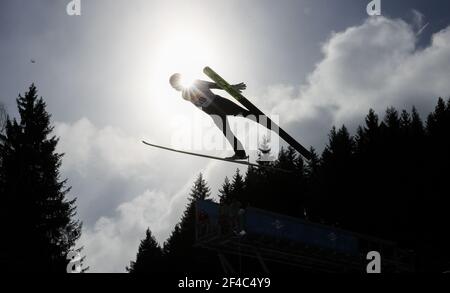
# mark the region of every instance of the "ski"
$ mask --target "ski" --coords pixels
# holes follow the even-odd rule
[[[211,79],[219,86],[233,97],[240,103],[255,115],[261,116],[265,116],[269,125],[275,126],[275,129],[278,129],[279,136],[289,144],[296,150],[305,158],[308,160],[310,160],[312,156],[310,152],[280,127],[249,101],[249,100],[236,90],[226,81],[219,75],[209,67],[205,67],[203,71],[205,75],[206,75]]]
[[[144,141],[141,142],[144,144],[153,147],[169,151],[188,155],[206,158],[216,160],[239,164],[253,167],[262,168],[278,171],[286,173],[292,173],[293,171],[286,170],[274,167],[262,165],[254,163],[252,163],[240,160],[232,160],[215,156],[208,155],[197,153],[179,150],[154,144]]]

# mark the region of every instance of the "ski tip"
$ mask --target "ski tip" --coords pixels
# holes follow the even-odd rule
[[[208,66],[206,66],[205,68],[204,66],[203,73],[209,77],[217,75],[217,73]]]

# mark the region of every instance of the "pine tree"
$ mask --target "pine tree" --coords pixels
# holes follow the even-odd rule
[[[366,126],[366,131],[374,130],[378,128],[379,126],[379,120],[378,116],[373,109],[370,109],[368,114],[365,120]]]
[[[183,236],[181,232],[180,224],[178,222],[175,226],[169,238],[165,242],[163,247],[163,251],[169,271],[177,271],[177,266],[174,267],[177,258],[186,256],[183,253],[184,244],[183,240]]]
[[[450,114],[449,105],[445,103],[443,99],[440,97],[433,113],[431,113],[428,117],[426,125],[427,131],[433,140],[441,140],[448,137],[447,136],[450,123]],[[448,139],[445,140],[448,142]],[[450,99],[449,102],[450,104]]]
[[[228,202],[230,199],[231,194],[232,190],[232,186],[227,176],[225,179],[221,189],[219,191],[219,195],[220,203],[222,204]]]
[[[320,163],[320,160],[315,149],[312,146],[310,149],[311,157],[311,158],[307,163],[307,164],[305,168],[305,175],[306,175],[308,179],[312,179],[313,177],[317,176],[318,171]]]
[[[266,206],[279,213],[295,216],[303,215],[306,192],[305,170],[303,164],[303,159],[290,145],[286,148],[282,148],[278,155],[278,159],[274,162],[274,166],[278,168],[291,171],[292,172],[273,172],[267,179],[267,184],[266,189],[268,192]],[[283,201],[274,201],[274,196],[279,194],[283,196]]]
[[[296,165],[298,158],[298,157],[295,150],[290,145],[287,149],[283,148],[281,150],[278,157],[276,164],[276,166],[282,169],[289,170],[296,170]]]
[[[245,185],[243,176],[241,174],[239,169],[237,169],[233,177],[232,183],[231,194],[231,200],[236,200],[242,203],[246,200],[244,192],[245,192]]]
[[[356,150],[355,150],[357,154],[363,154],[372,153],[378,149],[379,142],[380,136],[380,127],[378,115],[373,111],[375,110],[371,109],[365,119],[365,125],[363,128],[362,126],[358,127],[357,134],[355,138],[356,144]]]
[[[136,258],[136,261],[131,261],[130,266],[125,269],[130,273],[142,273],[163,272],[165,271],[162,248],[159,245],[149,229],[146,229],[146,237],[141,241]]]
[[[307,184],[305,194],[305,208],[308,213],[308,219],[314,219],[314,217],[320,214],[320,209],[318,200],[318,195],[319,189],[317,188],[318,184],[319,176],[320,160],[315,150],[313,147],[310,148],[311,158],[307,163],[305,167],[305,176]]]
[[[0,156],[2,163],[0,171],[0,193],[2,197],[2,203],[0,212],[2,233],[9,236],[2,243],[1,256],[12,270],[21,271],[32,271],[65,272],[67,263],[66,256],[73,247],[81,232],[81,223],[73,218],[76,214],[75,199],[69,201],[66,196],[70,190],[66,185],[66,180],[61,180],[59,169],[61,165],[62,154],[56,153],[57,138],[51,135],[53,129],[50,123],[50,116],[46,111],[46,105],[42,98],[38,98],[36,86],[31,85],[28,92],[17,99],[20,121],[8,120],[5,131],[5,135],[0,138]]]
[[[194,185],[192,189],[191,188],[190,199],[192,201],[203,200],[207,199],[210,195],[210,189],[207,184],[203,177],[204,176],[200,173],[197,179],[194,183]]]
[[[401,126],[401,122],[399,117],[398,112],[394,107],[391,107],[386,110],[384,121],[383,120],[384,123],[387,127],[388,128],[394,131],[397,131]]]
[[[420,139],[422,139],[425,133],[425,131],[422,119],[421,118],[415,107],[412,108],[411,121],[411,127],[412,135],[413,137],[417,137]]]
[[[335,127],[333,127],[330,133],[329,138],[329,142],[324,151],[322,155],[323,161],[328,161],[337,167],[342,168],[346,168],[354,152],[355,143],[353,137],[349,133],[347,129],[344,124],[337,132]]]
[[[412,121],[411,116],[406,110],[403,110],[400,117],[400,127],[403,131],[407,133],[410,128],[411,124]]]
[[[211,258],[210,254],[198,248],[194,247],[195,241],[195,203],[199,200],[207,200],[210,196],[210,190],[202,174],[200,174],[192,187],[189,197],[189,202],[179,224],[177,224],[172,233],[164,245],[164,250],[169,268],[173,271],[186,272],[204,272],[213,268],[208,268]]]
[[[339,224],[351,223],[343,215],[350,215],[352,211],[350,207],[353,196],[351,185],[351,180],[354,176],[354,161],[353,159],[355,143],[353,138],[349,133],[346,127],[342,126],[338,131],[334,126],[329,135],[329,142],[323,152],[322,157],[320,171],[320,177],[317,188],[318,198],[315,207],[320,207],[321,211],[322,217],[332,224],[341,223]]]

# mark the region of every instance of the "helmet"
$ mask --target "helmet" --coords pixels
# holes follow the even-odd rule
[[[170,77],[169,82],[170,83],[172,87],[177,88],[181,87],[181,81],[182,75],[179,73],[175,73]]]

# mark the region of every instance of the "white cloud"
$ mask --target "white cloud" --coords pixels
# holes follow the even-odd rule
[[[435,34],[430,45],[423,49],[416,49],[417,37],[412,26],[401,20],[394,20],[383,17],[370,18],[361,25],[349,28],[342,32],[334,33],[323,46],[324,57],[309,76],[307,83],[296,90],[289,86],[270,87],[258,101],[273,113],[280,114],[285,124],[290,123],[312,143],[322,142],[332,124],[339,124],[351,121],[361,122],[370,107],[382,113],[389,105],[401,108],[409,108],[414,105],[424,112],[430,111],[439,96],[448,96],[450,92],[450,84],[447,79],[450,74],[450,27]],[[421,21],[420,15],[416,14],[417,21]],[[315,138],[317,132],[323,139]],[[326,123],[321,122],[324,118]]]
[[[85,247],[83,253],[87,256],[85,265],[92,267],[90,272],[125,272],[125,267],[130,261],[135,259],[138,246],[140,241],[145,235],[145,230],[149,227],[158,238],[171,228],[169,223],[163,221],[168,205],[168,196],[162,193],[148,190],[131,201],[118,205],[115,217],[102,217],[98,219],[94,227],[83,229],[83,233],[79,243]]]
[[[102,129],[97,129],[87,118],[83,118],[71,125],[63,123],[57,123],[55,130],[55,134],[62,138],[58,146],[62,150],[66,151],[67,155],[64,159],[64,163],[63,168],[66,170],[70,169],[86,175],[90,173],[93,166],[109,173],[119,174],[125,178],[134,178],[157,168],[150,162],[155,158],[155,154],[150,152],[143,147],[138,138],[128,136],[119,129],[108,126]],[[148,170],[145,172],[140,172],[144,166]]]
[[[56,123],[55,133],[60,139],[58,146],[58,151],[66,154],[63,159],[62,171],[64,176],[70,179],[69,184],[73,186],[72,194],[78,198],[79,215],[87,225],[92,225],[99,217],[112,215],[116,207],[123,202],[132,200],[136,194],[141,194],[146,190],[156,187],[168,194],[175,194],[184,183],[202,167],[204,162],[184,157],[180,158],[166,152],[149,148],[140,143],[143,136],[133,136],[125,133],[120,129],[107,126],[100,129],[94,125],[85,117],[71,124],[65,123]],[[187,173],[179,172],[174,172],[174,166],[181,169],[185,169]]]

